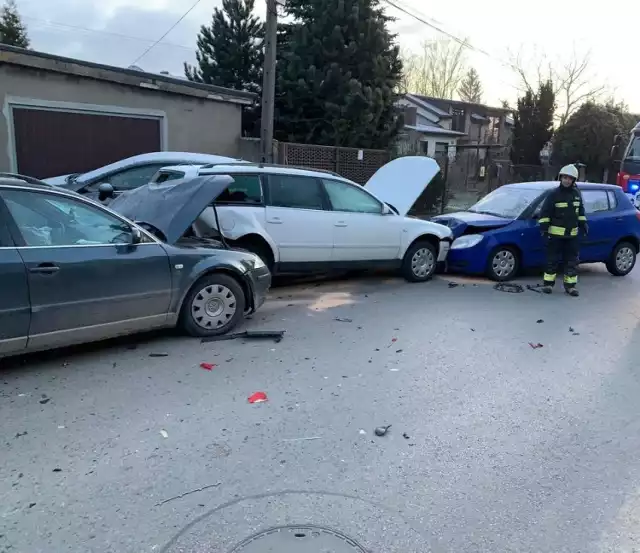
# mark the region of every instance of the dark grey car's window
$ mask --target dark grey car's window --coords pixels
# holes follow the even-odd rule
[[[185,174],[184,172],[172,171],[166,172],[161,172],[154,178],[150,181],[156,184],[160,184],[166,182],[177,180],[184,178]]]
[[[11,190],[7,190],[0,193],[23,239],[26,246],[66,246],[112,244],[131,243],[131,227],[117,218],[97,208],[66,197],[38,192]]]
[[[268,175],[269,183],[270,205],[277,207],[284,207],[304,209],[320,210],[324,210],[324,202],[320,182],[316,178],[293,175]]]
[[[605,211],[609,211],[609,202],[606,190],[582,190],[582,196],[586,214]]]
[[[234,181],[218,198],[216,204],[252,204],[250,205],[262,204],[262,191],[260,179],[259,175],[230,175]]]

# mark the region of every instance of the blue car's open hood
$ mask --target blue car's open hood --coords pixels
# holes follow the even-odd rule
[[[480,233],[505,226],[511,223],[513,219],[465,211],[438,216],[431,219],[435,222],[445,225],[451,229],[455,239],[466,234],[473,234]]]

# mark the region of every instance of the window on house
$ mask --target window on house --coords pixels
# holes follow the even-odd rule
[[[466,117],[465,110],[460,108],[453,108],[452,113],[452,119],[451,130],[459,132],[466,132]]]
[[[441,157],[447,155],[448,151],[448,143],[444,142],[436,142],[435,147],[435,151],[434,153],[436,157],[441,156]]]

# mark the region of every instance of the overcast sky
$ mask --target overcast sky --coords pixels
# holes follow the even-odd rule
[[[496,105],[500,99],[514,100],[517,94],[513,72],[508,68],[509,52],[524,51],[531,58],[539,50],[556,59],[567,58],[575,48],[580,56],[591,51],[593,82],[606,84],[618,99],[626,101],[633,111],[640,112],[640,71],[638,67],[640,38],[633,23],[640,21],[640,0],[626,0],[588,5],[582,0],[541,0],[527,4],[527,11],[519,10],[513,0],[430,2],[423,0],[393,0],[409,11],[461,38],[466,38],[477,50],[468,51],[469,62],[479,71],[485,90],[485,102]],[[27,25],[33,49],[118,66],[129,66],[193,6],[194,0],[17,0],[18,7]],[[196,38],[200,25],[209,22],[212,10],[222,0],[200,0],[196,7],[157,45],[136,64],[151,72],[166,70],[175,75],[183,75],[182,62],[193,62]],[[398,19],[392,26],[404,48],[417,48],[424,39],[441,36],[437,31],[409,16],[389,7],[389,13]],[[263,0],[257,0],[259,14],[265,10]]]

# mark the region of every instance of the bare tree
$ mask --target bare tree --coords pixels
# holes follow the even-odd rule
[[[555,117],[560,127],[584,102],[600,100],[608,88],[596,79],[591,70],[591,59],[590,52],[581,55],[574,48],[570,55],[563,60],[552,60],[543,52],[534,51],[532,55],[525,57],[521,51],[516,54],[510,54],[510,66],[516,75],[521,92],[537,90],[539,84],[551,80],[553,84],[558,106]]]
[[[452,99],[464,77],[466,69],[465,41],[459,42],[447,39],[437,39],[423,42],[421,53],[406,52],[403,57],[404,71],[404,77],[403,88],[408,92],[441,98]]]

